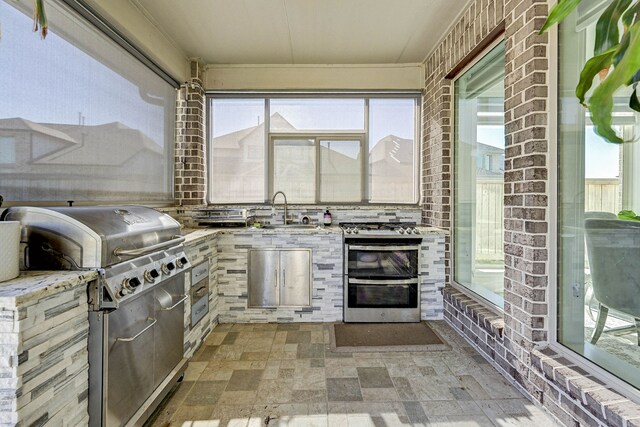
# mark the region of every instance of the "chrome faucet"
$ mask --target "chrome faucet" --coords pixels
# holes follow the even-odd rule
[[[285,193],[282,191],[278,191],[273,195],[272,200],[272,207],[275,213],[275,205],[274,205],[276,197],[278,194],[282,194],[282,195],[284,199],[284,225],[287,225],[288,217],[288,212],[287,199]]]

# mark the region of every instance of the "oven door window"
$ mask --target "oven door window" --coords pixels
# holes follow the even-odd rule
[[[347,273],[349,278],[368,279],[408,279],[417,277],[418,273],[418,254],[419,250],[418,246],[412,245],[408,245],[404,246],[400,245],[387,246],[375,245],[370,246],[364,245],[349,245],[347,253]]]
[[[418,285],[417,280],[403,281],[396,281],[399,283],[388,283],[392,281],[373,281],[350,279],[348,286],[348,306],[351,308],[413,308],[417,307],[418,301]]]

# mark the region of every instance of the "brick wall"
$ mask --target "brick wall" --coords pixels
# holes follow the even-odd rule
[[[635,425],[640,416],[640,406],[626,399],[548,348],[549,260],[549,193],[548,168],[550,163],[548,98],[549,74],[549,36],[536,34],[546,18],[548,7],[546,0],[474,0],[466,9],[459,20],[426,61],[423,107],[423,222],[447,229],[451,229],[452,151],[453,147],[452,82],[450,78],[472,57],[477,57],[483,46],[503,28],[506,48],[505,91],[505,119],[506,135],[504,200],[505,296],[504,314],[496,314],[449,284],[444,292],[445,319],[466,338],[506,376],[565,425]],[[446,258],[450,262],[451,252],[447,246]]]
[[[206,140],[205,93],[202,80],[203,72],[203,65],[197,60],[192,60],[190,64],[191,70],[191,79],[181,86],[177,94],[176,123],[175,168],[174,194],[177,205],[182,206],[206,205]]]

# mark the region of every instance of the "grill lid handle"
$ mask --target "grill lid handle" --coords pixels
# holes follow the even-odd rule
[[[177,245],[185,241],[185,237],[181,236],[174,236],[174,238],[168,241],[148,246],[142,248],[132,249],[126,249],[116,248],[113,250],[113,254],[118,257],[123,256],[138,256],[168,247]]]

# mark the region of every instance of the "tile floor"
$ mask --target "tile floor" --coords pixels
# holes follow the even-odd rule
[[[189,363],[184,382],[156,413],[151,425],[155,427],[298,426],[498,426],[531,426],[540,427],[556,425],[546,414],[529,402],[444,322],[429,322],[452,347],[446,351],[365,353],[331,353],[329,342],[329,324],[225,324],[217,326]]]

